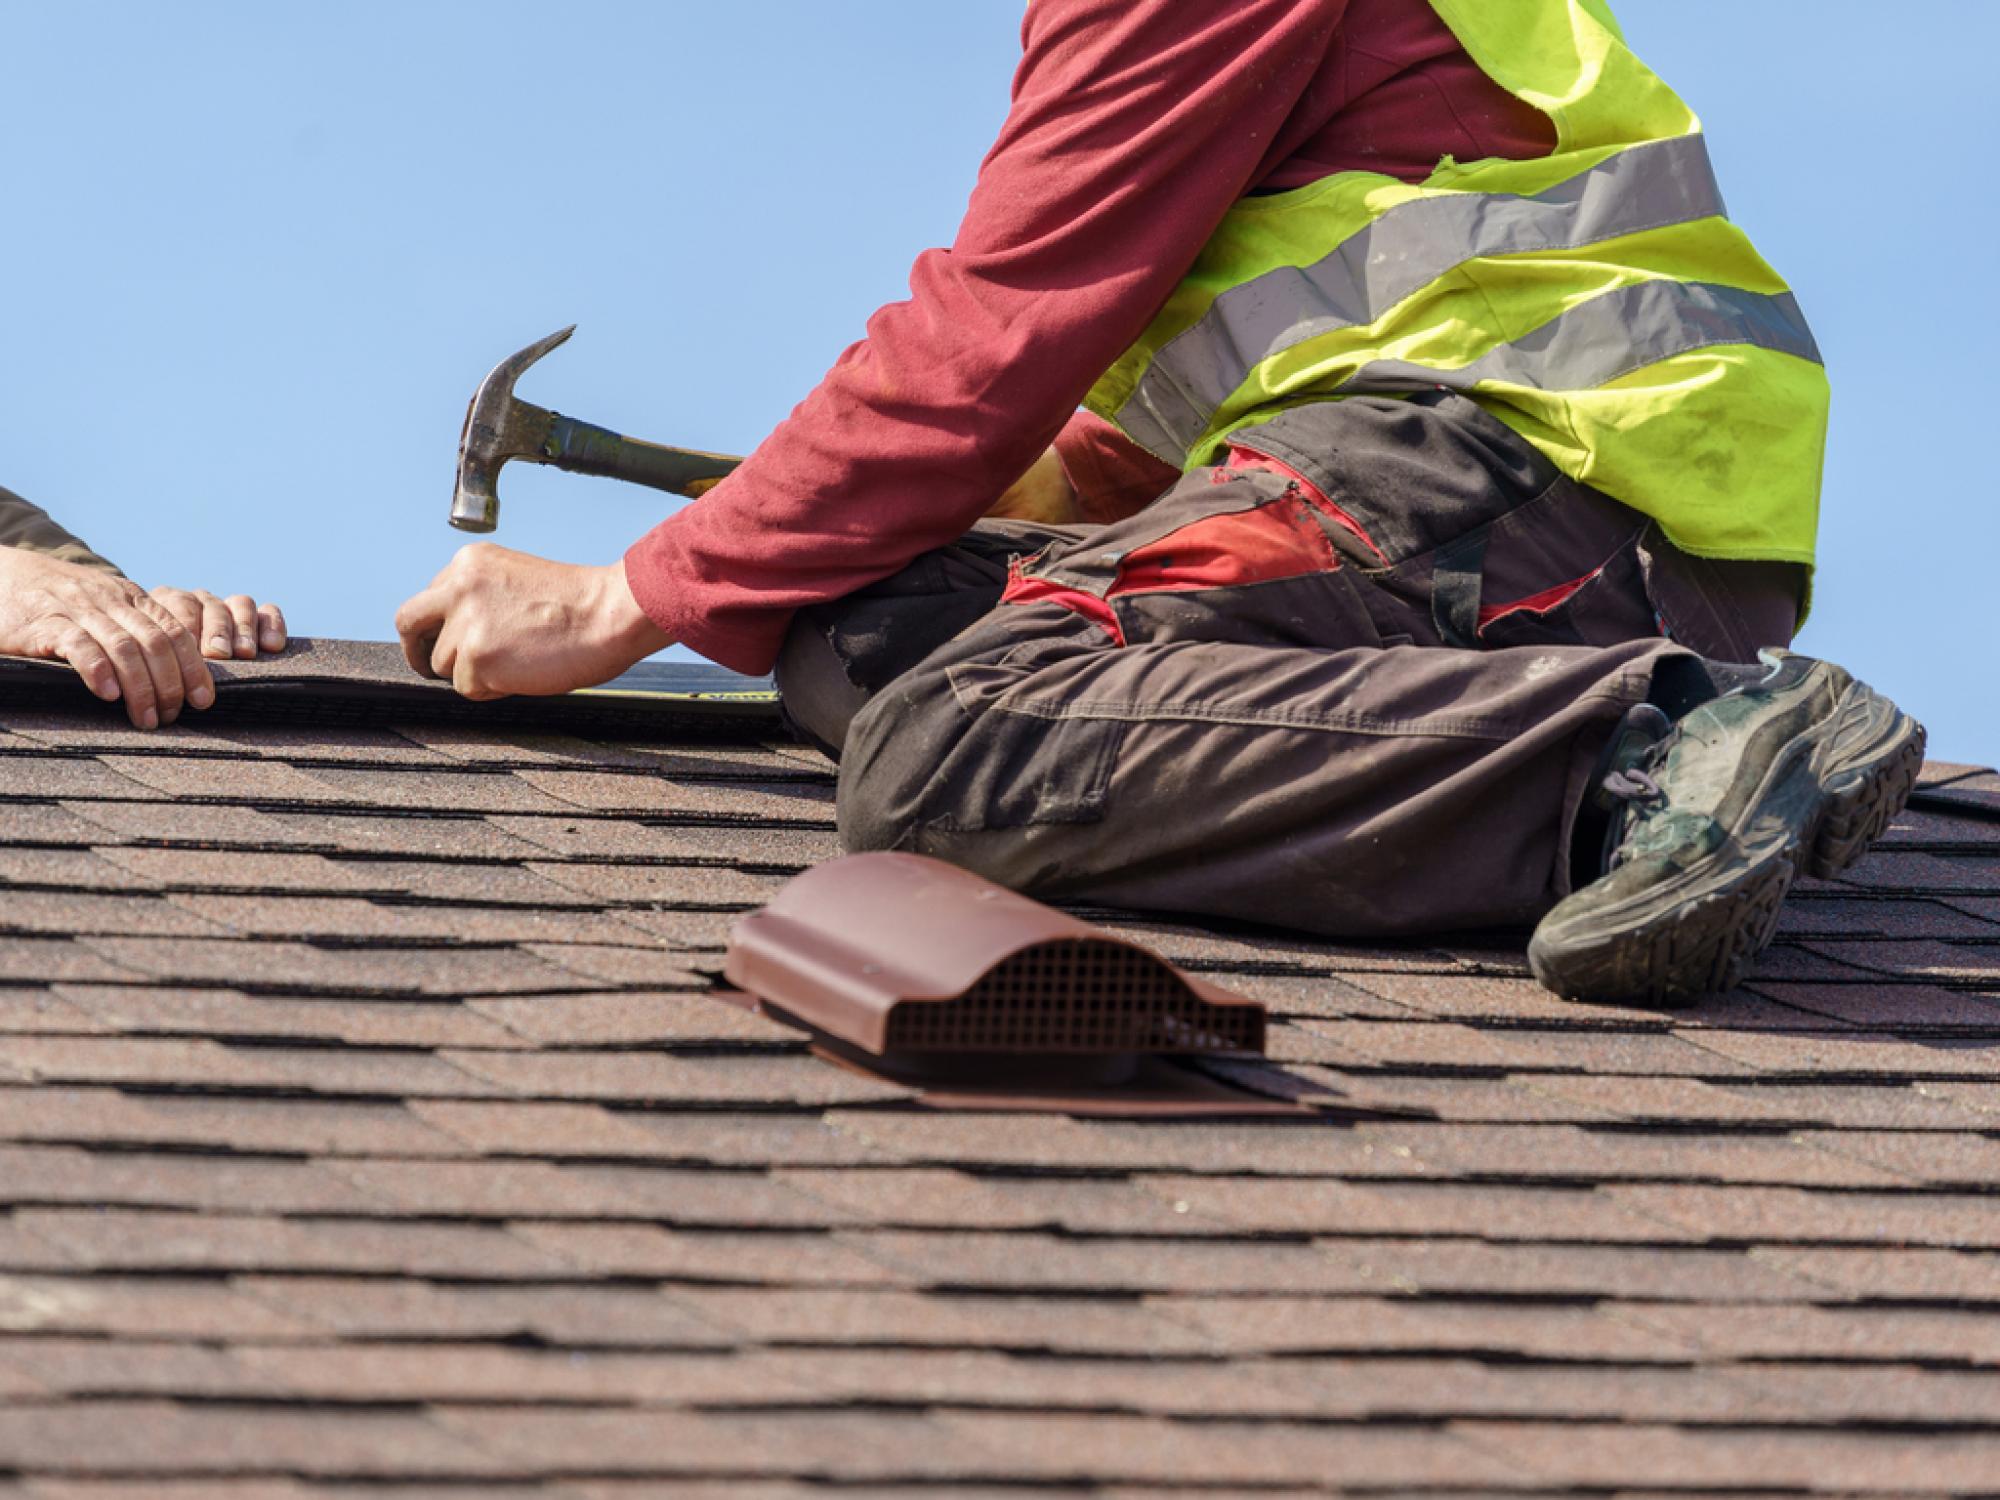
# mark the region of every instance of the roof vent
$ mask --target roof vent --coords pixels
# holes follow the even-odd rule
[[[1145,949],[940,861],[904,854],[863,854],[829,862],[793,879],[768,906],[739,920],[733,931],[724,973],[732,983],[837,1043],[916,1072],[984,1058],[1093,1058],[1263,1052],[1265,1015],[1262,1005],[1187,976]]]

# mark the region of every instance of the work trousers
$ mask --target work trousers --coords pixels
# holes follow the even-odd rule
[[[1727,664],[1791,640],[1804,570],[1792,565],[1709,562],[1678,550],[1648,518],[1569,478],[1470,399],[1439,392],[1308,404],[1237,436],[1229,465],[1192,471],[1136,517],[1090,529],[991,521],[879,584],[799,616],[777,667],[780,690],[793,723],[839,759],[838,825],[849,848],[931,854],[1033,895],[1271,923],[1334,936],[1379,936],[1531,923],[1572,887],[1572,834],[1601,753],[1627,710],[1649,699],[1672,709],[1713,694]]]

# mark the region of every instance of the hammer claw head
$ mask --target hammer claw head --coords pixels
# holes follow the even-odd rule
[[[516,401],[513,388],[521,375],[542,357],[569,339],[577,326],[572,323],[501,361],[484,378],[470,403],[461,436],[450,522],[456,528],[473,532],[491,532],[496,528],[498,515],[497,477],[506,460],[534,452],[545,432],[531,431],[538,417],[545,428],[548,413]]]

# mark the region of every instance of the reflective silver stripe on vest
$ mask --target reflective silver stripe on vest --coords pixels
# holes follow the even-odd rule
[[[1580,247],[1613,238],[1726,213],[1703,140],[1697,133],[1633,146],[1534,197],[1472,192],[1418,199],[1390,209],[1312,266],[1275,269],[1222,293],[1199,322],[1165,344],[1117,415],[1118,425],[1137,441],[1168,461],[1180,462],[1226,400],[1260,363],[1319,334],[1374,322],[1401,301],[1468,260],[1490,256]]]
[[[1392,360],[1371,361],[1332,394],[1397,393],[1442,387],[1464,391],[1484,380],[1547,390],[1588,390],[1669,358],[1715,345],[1751,345],[1821,363],[1820,352],[1793,294],[1760,294],[1712,284],[1654,281],[1620,288],[1578,305],[1534,331],[1459,369],[1441,369]]]

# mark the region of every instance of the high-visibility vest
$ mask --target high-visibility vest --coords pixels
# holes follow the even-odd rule
[[[1725,214],[1696,116],[1627,46],[1605,0],[1429,0],[1483,72],[1554,122],[1555,153],[1532,161],[1445,159],[1421,185],[1358,170],[1235,204],[1149,329],[1094,387],[1087,404],[1156,455],[1185,468],[1216,461],[1232,432],[1304,401],[1445,387],[1467,393],[1572,476],[1657,519],[1673,543],[1703,556],[1812,562],[1829,395],[1818,350],[1793,295]]]

